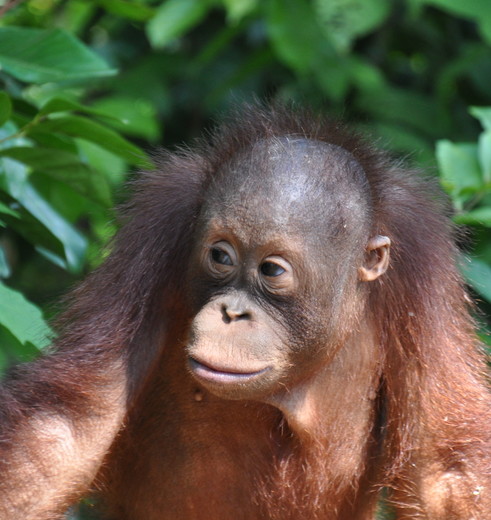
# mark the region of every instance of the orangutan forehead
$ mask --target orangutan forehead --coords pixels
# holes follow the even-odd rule
[[[309,200],[320,198],[326,200],[362,190],[367,195],[368,184],[362,168],[352,155],[341,147],[323,142],[292,136],[285,136],[260,140],[249,148],[240,152],[219,171],[210,187],[209,194],[212,199],[228,200],[233,204],[245,198],[268,204],[274,201],[277,206],[298,202],[303,203]]]
[[[239,154],[220,172],[210,190],[204,214],[220,220],[226,226],[242,226],[246,229],[265,229],[266,223],[269,230],[294,231],[302,233],[322,232],[342,228],[364,228],[370,212],[368,186],[363,170],[351,154],[338,146],[298,137],[287,136],[259,141],[251,148]]]

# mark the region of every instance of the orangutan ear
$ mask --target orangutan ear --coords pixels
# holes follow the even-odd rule
[[[370,238],[367,244],[363,265],[358,270],[359,277],[360,281],[373,281],[383,274],[384,274],[388,267],[389,263],[390,239],[385,236],[377,235]]]

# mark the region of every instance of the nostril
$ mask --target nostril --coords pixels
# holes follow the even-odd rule
[[[228,311],[227,306],[224,304],[221,305],[222,318],[225,323],[230,323],[232,319],[229,314]]]
[[[251,318],[251,313],[243,310],[234,308],[225,304],[222,304],[221,307],[222,316],[225,323],[230,323],[231,321],[246,320]]]

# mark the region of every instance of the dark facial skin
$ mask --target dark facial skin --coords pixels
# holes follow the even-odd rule
[[[196,310],[187,347],[189,367],[194,377],[214,394],[225,398],[267,400],[274,394],[296,385],[326,364],[343,340],[347,324],[357,320],[364,292],[360,287],[360,269],[363,265],[369,236],[370,211],[362,170],[350,155],[337,147],[304,139],[285,138],[261,142],[221,172],[227,183],[218,181],[209,188],[208,201],[200,217],[198,246],[193,255],[191,271],[191,293],[196,295]],[[369,269],[379,263],[377,254]]]

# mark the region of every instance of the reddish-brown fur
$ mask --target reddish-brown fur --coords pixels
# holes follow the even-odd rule
[[[158,171],[143,175],[135,184],[135,194],[124,213],[125,221],[109,259],[71,295],[70,308],[61,320],[62,332],[52,352],[36,362],[15,368],[0,390],[0,519],[57,519],[66,507],[92,487],[100,489],[109,518],[122,520],[313,519],[352,520],[373,518],[378,492],[386,485],[399,519],[464,520],[491,518],[491,398],[486,386],[485,363],[474,332],[467,297],[455,265],[457,254],[449,223],[435,190],[415,173],[393,163],[361,139],[337,125],[306,112],[247,107],[208,141],[199,142],[193,150],[158,156]],[[250,401],[231,401],[212,396],[196,383],[185,366],[184,344],[190,319],[188,296],[182,289],[204,191],[221,167],[260,140],[286,134],[339,145],[355,156],[369,181],[374,214],[372,234],[390,237],[392,244],[389,271],[368,285],[368,302],[355,340],[310,383],[315,421],[291,422],[273,405]]]

